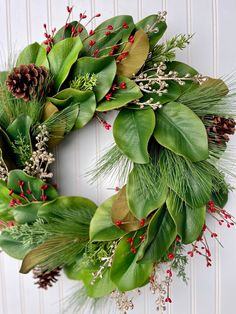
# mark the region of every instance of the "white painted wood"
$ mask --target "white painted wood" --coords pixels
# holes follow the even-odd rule
[[[178,52],[179,60],[190,63],[202,73],[215,76],[227,74],[236,68],[236,44],[234,32],[236,28],[236,0],[131,0],[115,0],[111,1],[101,0],[0,0],[0,58],[4,60],[11,51],[20,51],[27,43],[43,40],[43,23],[47,24],[50,30],[54,27],[59,28],[66,19],[66,6],[74,4],[73,18],[77,18],[80,12],[85,12],[89,16],[99,12],[103,15],[92,23],[91,29],[98,23],[116,14],[132,14],[135,21],[149,14],[162,10],[168,10],[168,30],[165,36],[167,38],[179,33],[195,33],[190,47],[182,52]],[[211,228],[220,232],[220,239],[225,248],[221,249],[211,240],[214,261],[212,269],[206,269],[204,261],[200,258],[192,259],[187,270],[190,279],[188,287],[176,278],[172,288],[173,303],[167,310],[167,314],[234,314],[234,297],[236,285],[236,257],[235,230],[230,231],[211,224]],[[85,174],[99,157],[102,151],[112,143],[112,133],[104,129],[96,120],[83,129],[69,135],[56,151],[57,162],[55,179],[59,185],[61,193],[67,195],[79,195],[93,199],[96,203],[100,203],[113,193],[111,189],[119,182],[112,183],[107,180],[100,180],[91,186],[87,181]],[[40,291],[34,286],[30,275],[25,276],[16,274],[19,268],[19,262],[10,258],[4,254],[0,254],[0,314],[53,314],[62,313],[71,314],[72,310],[66,310],[64,299],[72,292],[75,285],[79,287],[78,283],[67,280],[64,276],[55,287],[46,292]],[[155,313],[154,298],[146,288],[142,292],[142,296],[137,299],[134,314],[148,314]],[[227,208],[234,212],[236,193],[231,193]],[[108,314],[118,312],[105,306],[101,309],[97,309],[94,313]],[[106,119],[112,124],[116,113],[106,115]],[[232,147],[236,145],[236,138],[234,138]]]

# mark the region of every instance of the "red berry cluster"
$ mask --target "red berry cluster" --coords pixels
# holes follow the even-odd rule
[[[207,206],[208,211],[213,217],[213,218],[217,220],[219,225],[222,226],[220,225],[226,224],[227,227],[230,228],[236,224],[236,223],[233,216],[230,214],[224,209],[219,208],[213,201],[209,201],[208,204],[208,208]]]
[[[45,23],[43,26],[45,30],[44,35],[46,39],[45,39],[43,43],[46,45],[46,50],[48,54],[50,52],[53,45],[54,44],[53,39],[54,36],[56,31],[56,28],[53,29],[50,35],[50,33],[49,33],[47,29],[47,25]]]
[[[126,82],[121,82],[118,86],[115,82],[113,85],[111,89],[106,95],[105,97],[107,101],[111,101],[113,98],[114,100],[113,95],[113,94],[116,90],[125,89],[127,88]]]
[[[12,207],[23,204],[28,203],[42,201],[44,202],[45,201],[49,198],[48,197],[46,194],[46,190],[48,189],[48,185],[46,184],[45,184],[40,187],[41,193],[40,197],[38,200],[35,196],[30,187],[30,182],[27,183],[27,188],[26,186],[26,182],[24,181],[20,181],[20,179],[17,183],[20,188],[21,192],[20,193],[16,193],[13,189],[10,189],[9,194],[12,198],[9,204],[10,207]]]

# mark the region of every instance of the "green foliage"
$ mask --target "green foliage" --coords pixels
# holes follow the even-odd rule
[[[149,162],[148,145],[149,140],[153,132],[155,125],[155,115],[152,109],[143,110],[139,110],[123,109],[118,115],[114,123],[113,130],[113,135],[116,143],[120,150],[129,158],[134,162],[142,164]]]
[[[168,193],[168,189],[165,180],[162,178],[158,164],[154,165],[151,160],[148,164],[135,164],[133,169],[129,175],[127,185],[127,197],[130,209],[134,216],[139,219],[146,218],[152,211],[161,207],[165,203]]]
[[[149,38],[150,47],[150,51],[152,51],[155,46],[165,32],[167,28],[166,22],[161,20],[160,19],[160,15],[151,15],[146,17],[137,23],[136,26],[137,29],[142,29],[148,34]]]
[[[34,223],[37,219],[37,214],[39,209],[42,205],[44,203],[40,202],[34,202],[26,204],[22,205],[19,205],[12,210],[13,216],[14,216],[14,220],[19,224]]]
[[[64,107],[69,105],[69,107],[74,106],[72,105],[77,105],[79,109],[79,112],[74,122],[74,128],[77,129],[84,127],[92,118],[94,114],[96,107],[96,101],[94,93],[91,91],[81,91],[76,89],[68,88],[63,90],[58,93],[53,97],[48,98],[52,103],[59,107]]]
[[[86,174],[91,177],[90,182],[95,182],[98,178],[102,177],[104,179],[110,178],[108,179],[115,183],[116,178],[120,183],[121,185],[125,184],[133,165],[132,161],[122,153],[116,145],[114,145],[106,151],[102,157],[97,161],[95,167]]]
[[[182,50],[188,46],[192,37],[192,35],[185,35],[179,34],[161,44],[157,45],[152,53],[151,57],[150,58],[151,63],[171,62],[175,60],[176,56],[176,51],[174,50],[178,49]],[[146,63],[149,65],[150,63]]]
[[[30,225],[26,223],[24,224],[18,225],[8,228],[4,229],[4,235],[9,235],[12,239],[20,242],[22,246],[27,248],[31,247],[35,247],[39,245],[45,241],[49,236],[50,235],[43,227],[43,221],[39,219],[38,220],[33,223],[35,224]]]
[[[79,53],[82,48],[82,43],[79,37],[74,38],[68,38],[55,44],[48,55],[48,59],[51,73],[53,77],[54,83],[53,85],[56,92],[58,91],[68,75],[72,66],[76,62]]]
[[[96,110],[99,111],[109,111],[115,109],[117,109],[123,107],[134,100],[138,99],[142,97],[142,94],[137,84],[133,81],[129,79],[122,76],[117,76],[114,82],[118,86],[122,83],[124,82],[126,84],[126,88],[124,89],[119,89],[115,90],[112,94],[112,98],[108,101],[109,100],[104,99],[99,103]]]
[[[55,199],[58,195],[58,193],[54,187],[47,183],[47,187],[44,191],[41,187],[45,185],[45,182],[38,178],[33,177],[26,174],[24,171],[16,169],[9,172],[7,184],[8,189],[14,191],[14,193],[19,194],[23,191],[27,196],[27,198],[31,201],[36,200],[40,201],[40,197],[43,195],[47,196],[47,200],[51,200]],[[33,194],[27,194],[26,190],[31,190]],[[19,186],[18,182],[24,182],[23,186]]]
[[[79,76],[85,76],[89,74],[92,75],[96,75],[96,83],[92,89],[95,93],[97,102],[101,100],[107,93],[111,87],[117,71],[115,59],[112,57],[105,57],[97,59],[90,57],[82,57],[84,58],[79,58],[75,64],[72,69],[71,78],[75,78]]]
[[[155,130],[154,135],[159,144],[171,150],[175,153],[179,155],[183,156],[194,162],[204,160],[208,158],[208,139],[206,130],[201,120],[194,112],[184,105],[179,103],[174,102],[170,102],[164,106],[164,107],[157,111],[156,116],[157,121]]]
[[[207,161],[198,162],[194,163],[182,157],[175,154],[169,150],[163,148],[160,152],[160,167],[162,175],[165,177],[168,186],[184,201],[189,205],[194,208],[199,208],[203,206],[207,203],[210,198],[211,192],[215,188],[212,185],[212,178],[216,176],[218,177],[218,173],[216,173],[214,167],[210,165]]]
[[[111,279],[115,284],[119,290],[124,291],[128,291],[145,285],[149,281],[149,277],[152,271],[153,264],[148,261],[144,264],[137,263],[140,257],[140,253],[142,250],[142,243],[140,246],[140,240],[139,236],[143,235],[144,231],[140,230],[135,233],[133,232],[128,234],[122,238],[117,247],[113,260],[111,271]],[[130,243],[126,240],[134,236],[134,245],[137,249],[137,253],[133,253],[130,249]]]
[[[168,210],[177,227],[177,232],[181,239],[184,244],[189,244],[193,242],[201,235],[203,226],[205,222],[206,212],[206,205],[198,208],[193,208],[187,204],[177,196],[174,192],[170,191],[166,202]]]
[[[84,47],[82,53],[84,55],[92,56],[95,50],[98,49],[100,50],[99,56],[107,56],[110,51],[111,51],[111,47],[121,42],[126,41],[133,30],[134,30],[135,26],[133,22],[133,17],[126,15],[119,16],[113,17],[105,21],[95,28],[95,32],[93,36],[89,36],[86,40],[83,41]],[[112,25],[114,30],[112,32],[109,36],[105,36],[106,30],[108,25]],[[97,43],[91,48],[89,44],[90,40],[93,40]],[[122,25],[125,21],[128,24],[129,28],[123,28]]]
[[[32,63],[36,65],[37,66],[44,66],[48,68],[49,68],[49,66],[47,58],[46,49],[41,46],[36,42],[32,44],[31,44],[25,48],[24,49],[20,54],[17,60],[16,65],[18,66],[24,64],[30,64]]]
[[[89,225],[96,208],[96,205],[91,201],[87,199],[79,197],[59,197],[52,202],[48,202],[39,209],[38,216],[46,220],[48,222],[42,226],[51,235],[40,245],[27,254],[24,259],[22,264],[21,271],[23,273],[27,273],[38,264],[42,269],[51,270],[60,266],[73,264],[79,254],[84,250],[85,246],[89,239]]]
[[[0,110],[0,125],[3,129],[7,129],[8,126],[21,115],[28,116],[32,121],[32,125],[36,125],[40,121],[42,113],[43,108],[43,104],[42,101],[33,100],[28,102],[26,106],[26,104],[24,100],[13,98],[12,96],[7,90],[6,86],[1,84],[0,85],[0,105],[1,103]]]
[[[142,254],[139,259],[140,263],[155,262],[159,262],[161,258],[165,255],[167,251],[175,239],[177,234],[176,226],[165,205],[162,208],[156,211],[151,220],[148,227],[146,239],[144,243],[144,247],[142,250]]]
[[[9,221],[14,219],[12,213],[11,214],[11,209],[9,206],[9,204],[12,198],[9,194],[9,190],[6,185],[6,182],[0,180],[0,219],[4,221]]]
[[[83,26],[83,32],[79,34],[79,36],[82,41],[84,39],[89,36],[88,35],[87,31],[83,25],[79,23],[77,22],[79,21],[73,21],[69,23],[65,29],[65,25],[63,26],[58,30],[53,38],[53,42],[56,43],[57,43],[67,38],[70,38],[72,34],[72,28],[78,29],[80,27],[82,28]]]
[[[119,228],[113,223],[111,215],[112,211],[112,205],[115,199],[116,199],[116,195],[114,195],[108,199],[101,204],[97,209],[91,221],[90,226],[90,240],[93,241],[109,241],[114,240],[123,236],[126,233],[121,229]],[[101,242],[100,245],[101,247]]]
[[[92,91],[94,87],[95,87],[97,82],[97,78],[95,74],[94,73],[92,74],[87,73],[84,75],[78,75],[75,79],[70,82],[70,86],[71,88],[83,91],[88,91],[88,90]]]

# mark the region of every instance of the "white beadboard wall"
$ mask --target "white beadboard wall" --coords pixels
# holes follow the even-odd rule
[[[168,10],[168,30],[165,36],[167,38],[178,33],[195,33],[191,46],[184,51],[178,54],[179,60],[189,62],[202,73],[214,76],[224,75],[229,73],[236,68],[236,42],[235,38],[236,20],[236,0],[82,0],[0,0],[0,57],[4,61],[10,53],[18,51],[28,44],[34,41],[42,41],[43,35],[43,23],[47,23],[50,28],[59,26],[65,21],[67,14],[65,9],[67,5],[74,5],[73,17],[77,18],[80,12],[86,11],[89,16],[98,12],[102,13],[101,21],[117,14],[131,14],[136,21],[147,15],[163,10]],[[221,249],[216,243],[212,242],[214,261],[213,268],[206,269],[204,260],[200,258],[192,259],[187,269],[189,280],[188,287],[176,278],[172,288],[173,304],[167,308],[167,314],[236,314],[235,305],[236,277],[236,230],[229,231],[212,224],[212,228],[220,233],[220,239],[225,248]],[[112,140],[111,132],[106,131],[97,122],[92,122],[82,130],[71,134],[56,152],[57,161],[56,168],[56,179],[60,187],[61,193],[67,195],[81,195],[90,198],[99,203],[111,194],[109,183],[99,182],[90,187],[83,175],[91,164],[98,158],[102,151]],[[52,289],[46,292],[38,290],[33,284],[31,275],[24,276],[17,273],[21,263],[0,253],[0,314],[69,314],[72,310],[67,310],[64,301],[73,290],[75,283],[67,280],[64,276]],[[146,288],[135,304],[134,314],[148,314],[155,313],[154,298]],[[234,214],[236,193],[231,193],[227,208]],[[94,312],[104,314],[119,313],[104,307]],[[108,114],[108,120],[112,122],[114,116]],[[235,137],[232,142],[236,143]]]

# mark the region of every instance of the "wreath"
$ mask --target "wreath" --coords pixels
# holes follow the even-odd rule
[[[218,241],[217,234],[206,224],[206,215],[221,225],[234,226],[236,220],[224,209],[230,188],[229,177],[235,175],[230,171],[232,159],[226,145],[235,130],[235,90],[234,76],[230,75],[223,80],[203,76],[190,66],[175,60],[175,49],[184,49],[189,43],[192,36],[178,35],[166,41],[159,42],[167,27],[165,19],[166,12],[161,12],[147,17],[135,24],[131,16],[117,16],[107,20],[88,32],[83,23],[88,17],[81,12],[79,21],[69,22],[73,7],[67,7],[68,19],[61,29],[49,31],[44,23],[45,39],[42,44],[34,43],[26,47],[20,54],[13,68],[0,73],[0,140],[0,211],[1,225],[0,246],[8,255],[22,260],[21,273],[32,271],[39,287],[46,289],[55,282],[62,269],[70,279],[82,281],[83,287],[78,294],[97,301],[111,294],[119,309],[124,313],[133,308],[133,299],[125,293],[149,284],[152,293],[157,294],[156,307],[162,311],[172,301],[169,293],[173,271],[186,282],[185,267],[189,258],[197,254],[205,258],[207,268],[212,264],[209,238]],[[53,153],[49,151],[69,133],[82,128],[95,118],[109,131],[112,126],[105,120],[105,113],[113,110],[118,112],[112,128],[115,143],[98,161],[95,168],[89,172],[91,180],[109,176],[120,181],[120,187],[115,188],[115,194],[98,206],[91,200],[78,196],[60,196],[58,190],[53,181],[51,166],[55,159]],[[101,14],[95,14],[86,25]]]

